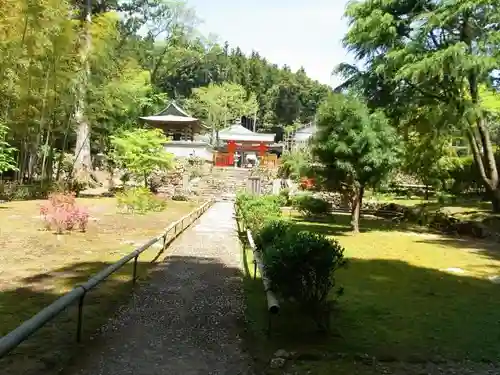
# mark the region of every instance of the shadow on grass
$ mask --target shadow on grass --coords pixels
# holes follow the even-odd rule
[[[492,205],[491,202],[486,201],[478,199],[459,199],[453,202],[445,202],[444,206],[449,207],[455,207],[476,208],[479,210],[483,210],[483,211],[492,209]],[[442,204],[439,206],[443,206],[444,205]]]
[[[337,272],[337,285],[345,287],[345,295],[339,299],[339,307],[331,316],[333,330],[327,338],[318,336],[305,319],[283,310],[275,321],[271,337],[267,339],[264,334],[267,323],[266,303],[261,281],[252,279],[253,272],[245,277],[248,328],[247,345],[262,362],[269,361],[274,351],[282,349],[298,353],[296,364],[311,360],[317,364],[307,368],[316,371],[321,362],[334,362],[342,358],[354,361],[360,354],[377,357],[380,361],[391,362],[404,361],[423,364],[432,361],[455,360],[460,361],[466,358],[478,362],[500,362],[500,326],[499,317],[500,301],[498,294],[500,287],[482,279],[452,275],[433,269],[417,267],[402,261],[392,260],[372,260],[351,258],[349,268]]]
[[[6,373],[14,375],[47,374],[57,374],[69,363],[72,357],[81,351],[89,339],[116,310],[118,306],[129,299],[133,290],[132,281],[132,265],[130,262],[88,293],[85,298],[83,329],[83,342],[80,346],[76,342],[76,334],[78,310],[77,303],[69,307],[33,335],[7,356],[0,360],[0,366]],[[84,282],[97,273],[113,263],[103,262],[84,262],[53,270],[49,272],[36,275],[24,279],[25,287],[0,292],[0,303],[1,335],[6,334],[50,304],[77,285]],[[138,274],[145,278],[152,264],[139,262],[138,267]]]
[[[351,225],[351,218],[350,214],[344,213],[334,213],[323,217],[315,217],[293,216],[292,219],[295,223],[296,227],[301,230],[307,230],[333,236],[337,236],[352,232]],[[430,231],[426,228],[408,223],[397,223],[390,220],[369,215],[363,215],[360,219],[360,232],[381,231],[399,231],[428,232]]]
[[[500,245],[498,242],[464,237],[459,237],[443,236],[440,238],[423,239],[416,241],[417,243],[428,244],[432,244],[436,245],[456,248],[459,251],[470,251],[478,254],[483,257],[495,260],[500,261]]]
[[[76,344],[76,334],[78,310],[76,303],[64,311],[0,361],[2,373],[13,375],[58,374],[74,374],[79,367],[84,367],[87,361],[95,361],[96,348],[105,347],[108,334],[107,329],[100,330],[123,304],[147,304],[148,298],[142,291],[141,280],[133,288],[132,281],[133,264],[129,263],[112,275],[105,281],[87,294],[85,298],[82,343]],[[111,264],[103,262],[84,262],[75,264],[30,277],[25,279],[26,287],[0,292],[0,334],[4,335],[63,295],[51,290],[56,284],[58,289],[65,287],[69,290]],[[158,277],[164,277],[157,283],[165,283],[165,274],[176,274],[181,268],[192,274],[192,278],[182,281],[183,287],[190,289],[193,284],[203,283],[207,288],[216,287],[213,275],[220,275],[219,280],[241,280],[241,270],[232,268],[228,268],[212,259],[179,257],[170,256],[163,263],[138,262],[138,276],[148,285],[155,283]],[[185,304],[195,304],[200,295],[193,295]],[[218,303],[218,294],[211,293],[214,305]],[[165,320],[157,327],[159,332],[165,328]],[[167,291],[164,298],[176,298]],[[228,306],[228,316],[231,310]],[[128,342],[122,342],[125,347]]]
[[[495,260],[500,260],[500,244],[492,240],[484,240],[467,237],[452,236],[424,227],[409,223],[397,223],[387,219],[366,215],[360,219],[360,232],[409,232],[423,234],[432,234],[434,238],[427,238],[419,240],[416,242],[456,247],[458,251],[464,251],[464,249],[469,249],[475,251],[485,257]],[[329,236],[342,236],[351,233],[350,218],[350,214],[338,213],[334,213],[324,217],[315,218],[303,217],[291,217],[298,229],[311,231]]]

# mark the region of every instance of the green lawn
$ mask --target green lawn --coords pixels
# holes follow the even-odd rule
[[[301,228],[332,235],[344,246],[350,263],[349,268],[338,272],[338,282],[345,287],[345,294],[340,301],[339,308],[332,317],[332,333],[324,338],[313,332],[313,326],[285,306],[274,323],[271,339],[267,340],[263,334],[267,326],[264,297],[260,280],[254,281],[249,276],[245,281],[249,327],[246,339],[263,368],[275,350],[282,349],[298,352],[298,358],[286,365],[299,373],[326,374],[379,374],[387,370],[399,374],[420,374],[431,366],[451,366],[449,372],[463,374],[469,368],[479,371],[489,366],[487,362],[500,362],[500,286],[487,279],[500,273],[500,248],[495,244],[446,237],[426,232],[423,228],[395,225],[385,220],[367,217],[361,221],[362,234],[352,235],[349,231],[349,219],[347,215],[338,214],[322,221],[307,221],[299,217],[293,217]],[[246,252],[246,260],[251,263],[251,254]],[[466,364],[458,364],[465,359],[471,360]]]
[[[463,221],[475,221],[482,222],[489,230],[500,234],[500,215],[491,213],[491,202],[469,199],[459,199],[454,203],[449,202],[445,203],[440,203],[435,199],[431,199],[427,201],[419,198],[414,198],[410,199],[402,197],[398,197],[391,195],[383,195],[379,196],[373,196],[366,199],[383,203],[394,203],[405,206],[417,206],[422,205],[431,210],[441,210]]]
[[[165,211],[138,215],[117,213],[115,198],[84,199],[77,199],[79,204],[87,207],[91,215],[88,230],[84,233],[77,232],[61,235],[42,230],[43,225],[38,215],[41,201],[8,202],[0,205],[0,324],[0,336],[7,333],[67,292],[152,238],[162,233],[163,229],[198,206],[196,202],[169,202]],[[41,374],[55,374],[67,364],[78,347],[75,342],[77,306],[72,306],[48,324],[0,362],[1,373],[14,375]],[[89,339],[96,331],[131,294],[132,261],[89,293],[85,298],[83,333],[83,345],[89,345]],[[138,275],[144,277],[152,267],[152,262],[159,254],[162,248],[154,245],[139,256]]]

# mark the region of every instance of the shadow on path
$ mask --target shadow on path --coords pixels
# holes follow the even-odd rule
[[[77,306],[71,307],[0,362],[3,372],[14,375],[55,374],[87,375],[112,374],[129,375],[192,374],[250,374],[250,362],[242,349],[240,335],[244,314],[240,248],[236,236],[232,202],[217,203],[174,242],[168,247],[168,256],[151,270],[148,279],[137,285],[131,294],[131,264],[124,267],[112,278],[89,293],[85,299],[83,344],[75,345]],[[0,310],[4,334],[32,315],[33,310],[38,311],[59,297],[49,290],[42,290],[42,285],[63,283],[71,287],[86,279],[89,273],[96,273],[109,265],[103,262],[79,263],[25,279],[27,287],[0,293]],[[115,316],[92,337],[91,336],[115,309]],[[151,263],[139,263],[139,274],[145,275]],[[129,302],[126,306],[118,307],[128,298]],[[7,300],[9,309],[1,309]],[[31,313],[23,314],[29,308]]]

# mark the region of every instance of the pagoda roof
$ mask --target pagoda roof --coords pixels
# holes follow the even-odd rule
[[[274,142],[275,134],[271,133],[257,133],[250,130],[246,128],[240,124],[234,124],[227,128],[223,129],[219,131],[219,139],[225,141],[231,141],[229,140],[238,141],[244,141],[267,142]]]
[[[189,125],[197,127],[195,128],[200,128],[203,126],[200,120],[196,118],[192,117],[173,101],[171,101],[163,110],[156,114],[151,116],[139,117],[143,120],[153,125]]]

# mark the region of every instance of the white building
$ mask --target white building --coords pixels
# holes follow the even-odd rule
[[[172,140],[165,145],[165,149],[176,158],[198,157],[208,162],[212,162],[213,158],[213,149],[211,145],[204,140],[200,140],[196,139],[198,134],[206,127],[197,119],[192,117],[182,109],[172,100],[164,110],[154,116],[141,117],[145,122],[154,127],[162,129],[165,134]]]
[[[317,130],[317,128],[314,122],[311,122],[300,127],[293,132],[286,136],[284,141],[285,145],[285,150],[291,152],[295,152],[308,147],[310,140]]]

